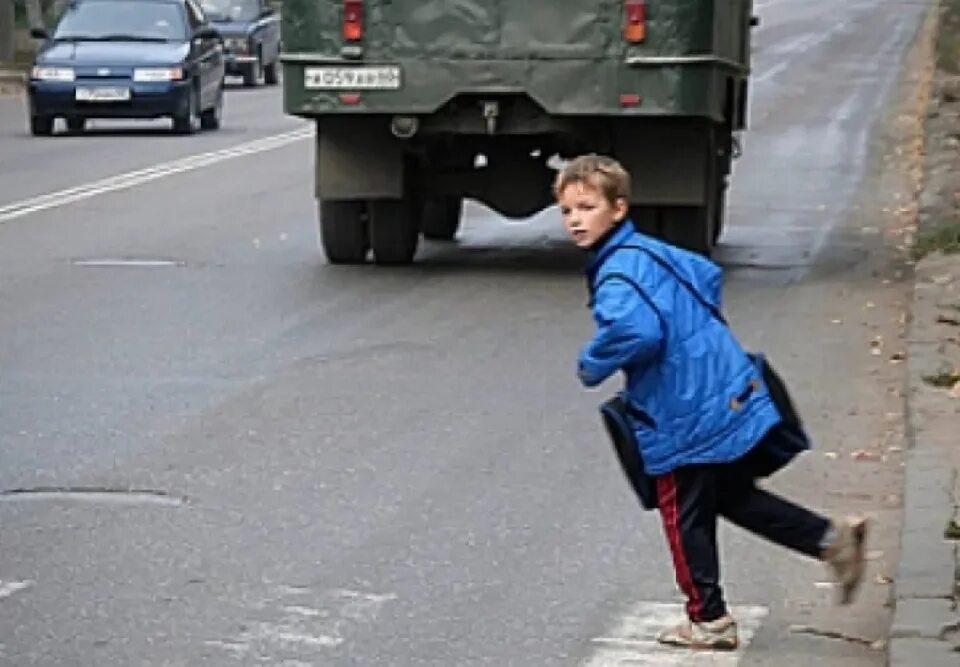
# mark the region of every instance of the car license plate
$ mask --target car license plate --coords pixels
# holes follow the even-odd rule
[[[75,98],[77,101],[86,102],[105,102],[128,101],[131,96],[130,89],[122,87],[118,88],[111,88],[100,87],[96,88],[77,88]]]
[[[306,67],[304,75],[304,87],[309,90],[395,90],[401,88],[401,72],[399,67],[394,66],[335,67],[331,66],[322,67]]]

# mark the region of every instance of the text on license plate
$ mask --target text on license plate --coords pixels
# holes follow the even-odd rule
[[[131,94],[129,88],[111,88],[99,87],[97,88],[77,88],[75,98],[77,101],[88,102],[105,102],[126,101],[130,100]]]
[[[337,67],[328,66],[324,67],[306,67],[304,75],[304,88],[309,89],[345,89],[349,90],[372,89],[395,90],[401,88],[401,75],[400,68],[395,66]]]

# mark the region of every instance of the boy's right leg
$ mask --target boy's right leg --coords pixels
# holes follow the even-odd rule
[[[657,478],[658,502],[676,573],[677,581],[688,600],[687,605],[688,621],[666,629],[658,635],[658,642],[687,648],[713,650],[735,650],[738,645],[737,625],[727,612],[720,584],[720,570],[716,534],[717,510],[717,466],[691,466],[679,469]]]
[[[726,608],[720,583],[720,567],[716,535],[717,517],[716,466],[690,466],[681,468],[656,478],[659,509],[675,570],[677,582],[688,601],[686,607],[690,620],[697,622],[712,621],[724,616]]]

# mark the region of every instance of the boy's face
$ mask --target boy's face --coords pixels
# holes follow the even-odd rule
[[[627,213],[627,202],[621,198],[613,202],[609,201],[600,190],[586,183],[576,182],[567,186],[560,194],[558,198],[565,228],[571,239],[579,248],[589,248],[606,233],[625,218]]]

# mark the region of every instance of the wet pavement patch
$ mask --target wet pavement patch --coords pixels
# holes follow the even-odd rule
[[[187,504],[187,498],[158,490],[97,487],[37,487],[33,488],[12,489],[0,492],[0,503],[47,501],[60,501],[114,505],[154,505],[175,507]]]

